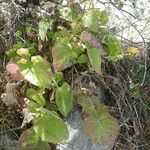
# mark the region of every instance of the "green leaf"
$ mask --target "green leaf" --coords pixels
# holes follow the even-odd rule
[[[82,63],[86,63],[88,60],[88,59],[87,55],[83,54],[81,55],[77,58],[77,63],[82,64]]]
[[[106,36],[104,40],[105,40],[105,44],[108,45],[106,47],[106,51],[108,55],[108,57],[109,57],[113,59],[114,57],[114,59],[117,58],[120,54],[121,56],[121,47],[119,42],[118,39],[112,36]]]
[[[31,88],[27,90],[26,94],[27,98],[34,101],[42,106],[46,105],[45,104],[45,100],[43,96],[39,93],[33,89],[31,89]]]
[[[64,81],[63,73],[61,72],[56,72],[52,77],[52,79],[54,83],[55,85],[56,83],[55,87],[56,86],[60,84]]]
[[[16,43],[18,44],[14,44],[12,48],[6,52],[7,56],[12,59],[16,59],[17,58],[18,60],[19,55],[18,57],[17,50],[22,47],[23,47],[23,43],[21,42]]]
[[[73,104],[73,101],[71,88],[69,84],[65,82],[61,87],[57,87],[56,94],[56,104],[60,112],[65,116],[66,116],[71,109]]]
[[[41,21],[40,19],[39,26],[39,34],[40,38],[44,41],[46,37],[47,31],[49,29],[51,29],[52,25],[52,20],[48,20],[42,19]]]
[[[82,18],[83,26],[89,28],[89,30],[94,32],[98,32],[99,25],[105,25],[108,21],[108,13],[107,15],[106,11],[102,11],[102,12],[97,9],[91,9],[89,10],[84,14]]]
[[[69,7],[65,7],[60,5],[58,8],[59,8],[59,12],[60,12],[62,18],[66,20],[71,22],[77,19],[78,18],[77,11],[76,9],[76,11],[72,11]]]
[[[89,10],[84,14],[82,20],[84,28],[85,27],[89,28],[91,31],[96,32],[98,31],[99,21],[98,22],[98,17],[96,13],[95,9],[90,9],[92,10]]]
[[[40,56],[36,55],[38,56],[33,56],[31,57],[31,61],[27,60],[23,58],[21,59],[17,62],[19,65],[22,71],[21,72],[25,79],[31,83],[42,88],[50,88],[51,84],[51,74],[50,65],[45,59]]]
[[[27,105],[28,110],[32,113],[35,113],[37,116],[38,109],[42,107],[41,106],[40,104],[33,101],[29,101],[29,103]]]
[[[101,59],[100,50],[96,48],[93,48],[89,46],[87,46],[87,52],[90,62],[90,63],[92,67],[97,73],[101,73]]]
[[[17,150],[32,150],[30,149],[35,150],[50,150],[50,145],[48,143],[41,141],[37,135],[35,133],[34,129],[32,128],[25,130],[21,135],[18,142],[17,146]]]
[[[106,25],[108,23],[109,19],[108,13],[105,11],[97,11],[97,14],[101,25]]]
[[[41,139],[43,141],[52,143],[56,144],[63,141],[64,139],[65,141],[68,137],[68,132],[66,124],[55,114],[52,111],[49,115],[48,113],[43,113],[43,116],[37,119],[36,123],[35,124],[34,129],[36,133]]]
[[[104,105],[99,102],[97,97],[84,95],[80,95],[78,99],[78,102],[82,107],[85,112],[85,113],[89,116],[84,119],[84,123],[85,131],[86,135],[95,143],[100,145],[104,147],[104,149],[112,149],[115,142],[119,133],[119,128],[118,121],[112,116],[108,113],[108,109]]]
[[[17,54],[20,56],[25,56],[29,57],[30,55],[29,49],[27,48],[21,48],[17,50]]]
[[[78,56],[78,51],[76,47],[70,42],[70,37],[68,36],[66,36],[58,39],[52,51],[53,63],[53,65],[55,72],[58,72],[63,70],[71,66],[73,62]]]
[[[107,30],[103,30],[99,33],[101,40],[102,38],[103,44],[104,42],[105,47],[104,47],[106,52],[108,56],[108,59],[111,60],[115,60],[113,61],[120,59],[124,58],[123,57],[121,47],[119,40],[108,31]]]

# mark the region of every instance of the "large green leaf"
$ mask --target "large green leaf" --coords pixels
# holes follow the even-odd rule
[[[68,130],[66,125],[63,120],[60,119],[56,114],[51,111],[50,113],[43,113],[43,116],[39,117],[35,124],[34,128],[37,135],[40,137],[42,141],[48,142],[56,144],[63,141],[64,139],[65,141],[68,137]]]
[[[92,67],[97,73],[101,73],[101,59],[100,50],[96,48],[93,48],[89,46],[87,46],[87,52],[90,62],[90,63]]]
[[[38,56],[33,56],[31,57],[31,61],[27,60],[23,58],[21,59],[17,62],[19,65],[22,71],[21,72],[25,79],[31,83],[42,88],[50,88],[51,82],[51,74],[50,65],[45,59],[40,56],[36,55]]]
[[[42,19],[41,21],[40,19],[39,26],[39,34],[40,38],[44,41],[46,37],[47,31],[49,29],[51,29],[52,25],[52,20],[48,20]]]
[[[40,140],[39,138],[35,133],[34,129],[33,128],[29,128],[31,129],[28,129],[22,133],[19,139],[17,146],[17,150],[50,150],[51,148],[49,144]]]
[[[66,36],[58,39],[52,51],[53,63],[54,70],[57,71],[55,72],[61,71],[71,66],[73,62],[78,56],[78,51],[74,45],[70,42],[70,37],[68,36]]]
[[[56,104],[61,113],[65,116],[66,116],[72,107],[73,102],[72,97],[72,93],[71,88],[69,84],[65,82],[61,87],[57,87],[56,94]]]
[[[97,9],[91,9],[89,10],[84,14],[82,18],[83,26],[89,28],[89,30],[93,31],[94,32],[98,32],[99,25],[105,25],[108,21],[108,14],[104,11],[102,11],[102,12]]]
[[[97,97],[84,95],[80,95],[78,99],[78,103],[80,104],[87,115],[87,116],[84,120],[85,132],[86,134],[94,143],[99,144],[105,148],[106,149],[112,149],[115,141],[117,138],[119,131],[119,126],[117,120],[112,116],[108,113],[108,109],[104,105],[99,102]]]

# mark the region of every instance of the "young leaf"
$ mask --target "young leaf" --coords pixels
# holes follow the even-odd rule
[[[57,87],[56,94],[56,104],[60,112],[65,116],[66,116],[71,109],[73,104],[72,93],[71,88],[69,84],[65,82],[61,87]]]
[[[20,56],[25,56],[29,57],[30,55],[29,49],[27,48],[21,48],[17,50],[17,54]]]
[[[90,62],[90,63],[92,67],[97,73],[101,73],[101,57],[99,49],[90,47],[91,46],[87,46],[87,52]]]
[[[35,124],[34,129],[36,133],[41,139],[43,141],[52,143],[56,144],[63,141],[64,139],[65,141],[68,137],[68,130],[66,124],[62,121],[64,120],[62,120],[52,112],[50,114],[46,113],[44,113],[42,117],[38,118],[38,119]]]
[[[112,116],[108,113],[108,109],[102,104],[97,100],[97,97],[90,97],[86,95],[80,95],[78,101],[78,102],[82,107],[85,112],[88,116],[84,119],[85,132],[88,137],[95,143],[100,145],[103,146],[103,149],[112,149],[115,142],[117,138],[119,132],[119,128],[118,121]]]
[[[40,140],[40,139],[35,133],[34,129],[32,128],[25,130],[21,135],[18,142],[17,146],[17,150],[32,150],[30,149],[35,150],[49,150],[51,149],[49,144]]]
[[[47,30],[51,28],[52,24],[52,20],[46,21],[48,20],[43,19],[41,21],[40,19],[39,26],[39,34],[40,38],[44,41],[46,37],[47,31]]]
[[[31,83],[42,88],[50,88],[51,84],[51,74],[50,65],[45,59],[40,56],[36,55],[38,56],[33,56],[31,57],[31,61],[27,60],[23,58],[21,59],[17,62],[19,65],[22,71],[21,72],[25,79]]]

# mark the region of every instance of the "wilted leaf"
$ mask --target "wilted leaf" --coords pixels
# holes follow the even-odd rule
[[[91,33],[86,31],[83,31],[81,34],[81,38],[80,36],[81,40],[85,43],[88,43],[91,47],[99,49],[101,56],[104,56],[104,50],[101,43],[99,39],[94,36],[95,35]]]
[[[51,148],[49,144],[40,140],[40,139],[35,133],[34,129],[33,128],[29,128],[31,129],[28,129],[22,133],[19,139],[17,147],[17,150],[51,150]]]
[[[44,41],[46,37],[47,31],[49,29],[51,29],[52,24],[52,20],[48,20],[42,19],[41,21],[40,19],[39,26],[39,34],[40,38]]]
[[[139,53],[139,49],[134,47],[130,47],[127,51],[128,55],[130,56],[134,56],[138,54]]]
[[[38,119],[35,124],[34,128],[36,133],[41,139],[43,141],[52,143],[56,144],[63,141],[64,139],[65,141],[68,137],[68,132],[67,127],[63,120],[60,119],[57,115],[52,112],[50,114],[46,113],[44,113],[42,117],[38,118]]]
[[[40,56],[36,55],[38,56],[33,56],[31,57],[31,61],[24,59],[25,58],[19,59],[21,60],[17,62],[19,65],[21,69],[21,72],[25,79],[31,83],[37,86],[40,86],[42,88],[50,88],[51,82],[51,74],[50,65],[45,59]]]
[[[35,113],[33,113],[26,107],[22,109],[23,119],[24,117],[21,127],[22,128],[24,127],[31,122],[35,116]]]
[[[99,102],[98,103],[97,97],[90,97],[86,95],[80,95],[78,101],[79,105],[80,104],[87,115],[87,116],[84,120],[85,132],[88,137],[95,143],[100,145],[105,149],[111,150],[117,138],[119,131],[119,126],[117,120],[112,116],[108,113],[108,109],[104,105]]]
[[[101,73],[101,57],[99,49],[95,48],[91,48],[90,46],[87,46],[87,52],[90,62],[90,63],[92,67],[97,73]]]
[[[73,102],[72,97],[72,93],[71,88],[69,84],[65,82],[61,87],[57,87],[56,94],[56,104],[60,112],[65,116],[66,116],[72,107]]]

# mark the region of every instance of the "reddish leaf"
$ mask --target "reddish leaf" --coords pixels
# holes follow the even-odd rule
[[[21,74],[20,69],[18,65],[12,62],[9,62],[6,66],[6,71],[11,75],[12,79],[17,80],[22,80],[23,78],[23,76]]]

